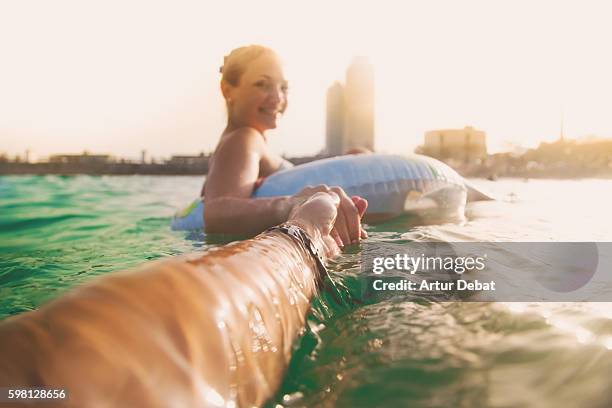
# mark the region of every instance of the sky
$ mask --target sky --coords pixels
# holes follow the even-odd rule
[[[344,81],[345,70],[355,55],[368,56],[375,69],[376,148],[381,151],[407,153],[422,143],[425,130],[473,126],[488,133],[489,151],[501,151],[558,139],[563,116],[564,134],[572,138],[591,136],[612,137],[612,59],[610,51],[612,3],[604,1],[522,1],[311,1],[305,2],[255,1],[213,2],[209,1],[91,0],[1,0],[0,5],[0,153],[23,154],[29,148],[33,159],[56,153],[96,152],[138,158],[142,149],[156,157],[212,151],[227,121],[219,87],[219,68],[225,55],[237,46],[259,43],[277,50],[284,62],[289,85],[289,109],[269,138],[272,148],[289,156],[315,154],[325,146],[325,90],[336,80]]]

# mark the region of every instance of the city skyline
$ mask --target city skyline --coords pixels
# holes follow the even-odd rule
[[[374,75],[372,66],[367,57],[355,57],[346,70],[346,77],[344,86],[338,80],[328,88],[326,104],[326,144],[323,150],[327,155],[339,155],[355,149],[366,149],[370,151],[375,151],[374,96]]]
[[[512,148],[512,144],[530,146],[559,138],[562,116],[566,137],[612,136],[608,99],[612,92],[612,63],[604,51],[612,31],[606,19],[611,7],[604,2],[586,1],[491,4],[485,1],[409,3],[401,4],[381,2],[365,4],[316,2],[304,8],[286,9],[278,2],[211,7],[198,2],[152,4],[142,1],[97,3],[60,0],[52,4],[39,4],[34,14],[25,1],[0,4],[0,48],[4,51],[0,72],[0,151],[12,156],[30,149],[33,159],[51,154],[90,151],[137,158],[144,147],[153,158],[212,151],[225,124],[224,106],[218,87],[218,67],[224,55],[239,44],[260,43],[274,48],[284,60],[290,85],[289,110],[269,139],[274,150],[290,155],[312,155],[325,147],[325,105],[327,86],[344,77],[344,72],[354,55],[368,55],[376,75],[375,105],[376,149],[384,152],[413,151],[428,130],[472,126],[486,131],[491,152]],[[238,8],[245,13],[230,13]]]

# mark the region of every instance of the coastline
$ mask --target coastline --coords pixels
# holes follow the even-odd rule
[[[161,175],[165,176],[206,175],[208,171],[208,161],[201,163],[186,164],[180,163],[144,163],[122,162],[94,163],[66,163],[44,162],[35,163],[21,162],[0,162],[0,176],[9,175]],[[562,180],[594,178],[599,179],[612,179],[612,168],[576,168],[572,166],[564,167],[554,166],[542,166],[535,168],[512,167],[508,168],[492,168],[488,166],[462,165],[455,166],[450,163],[453,168],[465,178],[484,178],[494,181],[500,178],[545,179],[558,179]],[[294,164],[298,165],[323,158],[321,155],[311,157],[287,158]]]

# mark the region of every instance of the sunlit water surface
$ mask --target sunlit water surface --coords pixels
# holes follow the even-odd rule
[[[373,301],[363,297],[362,248],[354,246],[331,264],[333,281],[313,302],[313,310],[280,390],[268,405],[299,406],[596,406],[612,406],[612,304],[605,303],[447,303],[409,298],[401,293]],[[171,214],[191,200],[200,187],[200,177],[72,177],[48,176],[40,177],[0,177],[0,318],[33,309],[78,283],[104,273],[133,266],[144,261],[202,249],[230,241],[230,237],[206,237],[200,233],[171,232],[168,226]],[[466,222],[415,226],[415,219],[405,218],[368,228],[372,247],[415,241],[612,241],[612,181],[594,180],[571,181],[505,180],[493,182],[474,181],[497,197],[498,201],[469,204]]]

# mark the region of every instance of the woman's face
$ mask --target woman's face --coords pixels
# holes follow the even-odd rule
[[[230,117],[236,126],[248,126],[254,128],[260,132],[276,128],[276,121],[285,109],[287,105],[287,95],[288,87],[279,62],[273,55],[263,55],[251,62],[240,78],[238,86],[234,87],[230,85],[224,93],[228,103]]]

